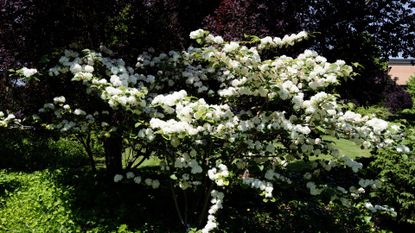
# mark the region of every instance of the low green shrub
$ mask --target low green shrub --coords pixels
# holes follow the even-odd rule
[[[355,108],[354,110],[358,113],[362,114],[363,115],[373,115],[381,119],[388,120],[392,115],[392,114],[386,107],[382,106],[378,106],[374,105],[375,106],[359,107]]]
[[[10,169],[18,171],[30,171],[41,170],[49,168],[74,167],[82,167],[88,164],[87,156],[85,154],[82,145],[72,140],[65,138],[60,138],[56,140],[52,139],[47,135],[43,135],[35,132],[0,129],[0,169]]]
[[[17,232],[21,233],[30,232],[80,232],[80,228],[73,221],[73,214],[70,207],[68,198],[70,190],[56,186],[52,181],[58,171],[54,172],[49,172],[48,170],[31,173],[15,172],[8,172],[3,169],[0,173],[0,201],[0,232]]]
[[[388,216],[378,217],[381,219],[380,223],[387,223],[391,228],[398,229],[404,227],[407,229],[410,228],[415,232],[415,151],[415,128],[407,128],[407,138],[403,143],[409,146],[410,152],[403,155],[395,150],[388,149],[384,150],[380,150],[374,161],[370,165],[370,169],[377,174],[382,184],[374,194],[373,198],[396,209],[397,215],[396,219]]]

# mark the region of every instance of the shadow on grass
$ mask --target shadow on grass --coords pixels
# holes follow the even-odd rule
[[[18,131],[0,131],[0,169],[5,169],[13,171],[19,171],[30,172],[47,169],[68,168],[68,167],[75,168],[85,166],[87,165],[87,158],[83,151],[82,146],[77,143],[67,139],[52,140],[48,137],[35,135],[30,132]]]
[[[7,194],[15,192],[21,185],[21,183],[15,180],[3,180],[3,175],[4,174],[0,173],[0,208],[6,203],[7,199],[10,196]]]
[[[121,225],[125,224],[132,232],[185,232],[180,224],[175,211],[170,191],[166,187],[166,181],[161,179],[162,184],[159,189],[150,189],[145,186],[132,183],[113,183],[111,178],[102,173],[95,174],[67,169],[58,177],[53,180],[61,187],[71,187],[71,207],[75,217],[74,221],[85,231],[100,232],[108,232],[117,231]],[[369,232],[368,225],[362,223],[361,215],[357,210],[339,205],[329,205],[310,195],[304,187],[292,188],[282,186],[275,190],[276,203],[264,203],[256,190],[238,186],[233,186],[225,196],[223,209],[218,212],[218,216],[220,227],[217,232],[254,232],[259,233],[288,232],[336,232],[340,233],[359,232]],[[141,175],[144,176],[154,174],[154,171],[143,169]],[[193,200],[197,198],[189,196],[188,198]]]
[[[228,201],[225,201],[226,208],[220,211],[219,216],[223,223],[221,226],[224,232],[250,232],[263,233],[286,232],[335,232],[342,233],[369,232],[368,226],[362,223],[356,210],[351,209],[339,206],[330,205],[323,203],[317,199],[312,197],[306,193],[296,190],[285,190],[275,195],[278,199],[273,203],[266,203],[262,201],[254,191],[241,188],[232,191],[228,196]],[[243,192],[244,195],[237,195]]]
[[[137,185],[132,182],[113,183],[113,177],[108,177],[102,170],[97,173],[93,173],[89,170],[87,158],[83,153],[80,145],[70,141],[64,141],[34,140],[37,138],[20,138],[21,135],[12,135],[0,149],[0,168],[7,168],[11,170],[34,171],[48,168],[52,171],[56,169],[61,169],[50,179],[59,189],[68,190],[61,198],[70,203],[63,208],[69,208],[73,214],[73,220],[82,232],[115,232],[127,226],[129,231],[138,232],[185,232],[180,224],[174,207],[172,197],[165,178],[160,180],[162,184],[159,189],[152,189],[142,185]],[[290,165],[293,172],[291,179],[300,183],[289,187],[275,187],[274,194],[277,199],[275,203],[264,203],[256,191],[237,186],[231,188],[225,196],[224,208],[218,212],[220,228],[219,232],[254,232],[258,233],[285,232],[368,232],[368,226],[362,223],[362,216],[354,209],[349,209],[340,205],[329,205],[309,195],[308,190],[304,186],[303,176],[295,176],[294,173],[302,174],[310,168],[310,162],[298,161],[298,163]],[[340,184],[345,183],[356,182],[357,177],[349,171],[332,169],[331,174],[320,175],[325,183],[339,182],[338,174],[342,174]],[[0,178],[0,208],[2,200],[7,201],[5,192],[14,192],[21,184]],[[140,168],[140,172],[143,177],[153,177],[157,172],[158,167],[153,168]],[[364,164],[368,164],[372,158],[360,158]],[[201,203],[194,201],[190,204],[196,206]],[[192,200],[198,199],[188,196]],[[0,143],[6,139],[2,138]]]
[[[71,187],[71,207],[75,217],[74,222],[81,226],[82,231],[103,232],[109,232],[116,231],[121,225],[126,224],[129,230],[136,232],[182,232],[173,204],[171,195],[169,190],[161,186],[159,189],[152,189],[142,185],[138,185],[134,183],[114,183],[111,178],[102,172],[95,174],[88,172],[66,169],[55,181],[59,186],[66,187]]]

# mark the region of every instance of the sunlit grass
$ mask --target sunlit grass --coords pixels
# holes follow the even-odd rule
[[[336,146],[339,149],[340,155],[344,155],[349,157],[352,158],[366,157],[366,158],[371,156],[371,154],[369,150],[365,149],[361,149],[360,146],[353,142],[345,139],[338,139],[334,137],[328,136],[324,136],[326,137],[322,137],[326,140],[331,140]]]

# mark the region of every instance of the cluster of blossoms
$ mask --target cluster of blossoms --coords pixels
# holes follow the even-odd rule
[[[272,192],[274,188],[272,183],[264,181],[262,181],[259,179],[248,177],[243,177],[243,184],[247,185],[250,187],[261,190],[262,191],[265,198],[271,198],[273,197]]]
[[[378,212],[384,212],[388,213],[392,216],[396,217],[397,214],[394,208],[390,207],[386,205],[377,205],[373,206],[373,204],[369,202],[365,202],[367,203],[364,203],[364,207],[369,210],[373,213]]]
[[[282,38],[278,37],[271,38],[273,37],[268,36],[261,39],[260,38],[260,43],[258,46],[259,49],[279,48],[284,47],[291,46],[300,41],[307,39],[308,35],[306,31],[301,31],[301,32],[297,34],[286,35]]]
[[[102,116],[108,115],[107,111],[88,113],[80,108],[76,108],[67,103],[65,96],[59,96],[54,98],[53,99],[53,103],[47,103],[43,105],[43,107],[38,110],[38,114],[33,115],[34,121],[40,121],[46,129],[58,131],[62,133],[68,133],[72,134],[77,133],[83,133],[93,131],[97,133],[97,135],[103,134],[108,131],[114,130],[107,122],[103,121],[96,120],[103,117]],[[47,123],[43,123],[43,119],[47,117],[52,117],[56,120]]]
[[[139,184],[141,183],[154,189],[155,189],[159,188],[160,184],[160,181],[157,179],[146,178],[143,183],[142,181],[142,177],[133,173],[134,172],[128,172],[125,174],[125,178],[128,180],[132,180],[134,183]],[[114,177],[114,182],[117,183],[121,182],[124,178],[124,176],[120,174],[116,174]]]
[[[1,110],[0,113],[0,127],[4,127],[6,128],[10,126],[8,125],[15,124],[16,124],[20,122],[20,120],[16,118],[14,114],[7,114],[7,117]]]
[[[72,81],[82,81],[89,89],[86,91],[91,92],[94,90],[98,90],[102,99],[108,103],[110,107],[115,109],[119,108],[134,109],[141,108],[147,104],[141,99],[146,93],[146,89],[139,87],[144,87],[139,75],[135,73],[133,68],[126,66],[124,61],[121,59],[112,59],[104,56],[100,53],[92,52],[88,50],[84,51],[87,55],[83,57],[79,57],[79,53],[69,50],[65,50],[64,56],[59,59],[59,65],[49,69],[49,76],[58,76],[61,74],[67,74],[69,71],[73,76]],[[110,78],[105,78],[100,75],[96,75],[97,71],[93,66],[99,64],[106,68],[104,75]]]
[[[395,145],[395,140],[402,136],[398,127],[376,118],[365,116],[349,111],[344,112],[335,95],[324,91],[329,86],[338,84],[340,79],[351,75],[353,69],[341,60],[332,62],[310,50],[306,50],[295,58],[282,55],[267,59],[261,57],[264,50],[284,48],[308,37],[306,32],[302,32],[281,38],[266,37],[259,40],[257,45],[250,43],[228,42],[203,30],[197,30],[189,35],[201,46],[190,47],[185,51],[156,54],[151,49],[139,55],[135,68],[126,65],[122,59],[114,59],[92,51],[83,51],[83,56],[74,51],[66,50],[58,65],[49,69],[49,75],[59,77],[71,77],[73,81],[83,83],[87,89],[87,94],[98,96],[113,110],[119,111],[135,120],[125,136],[143,151],[150,151],[164,162],[162,171],[178,187],[184,190],[210,183],[219,188],[242,184],[259,190],[260,194],[271,199],[275,185],[278,181],[290,186],[293,182],[288,171],[288,164],[323,155],[328,159],[312,163],[312,170],[300,175],[304,178],[303,186],[313,195],[319,195],[327,189],[335,189],[342,203],[347,203],[346,195],[352,196],[364,192],[364,188],[373,185],[363,180],[360,188],[345,188],[332,184],[317,184],[311,179],[318,177],[321,168],[328,171],[337,166],[349,167],[356,173],[363,168],[361,164],[341,154],[331,141],[321,139],[327,135],[349,139],[366,148],[377,148]],[[52,102],[44,105],[38,113],[51,112],[60,122],[49,126],[62,132],[81,131],[92,125],[106,131],[115,127],[106,122],[96,122],[102,112],[90,114],[80,108],[75,108],[66,103],[66,97],[58,96]],[[208,232],[217,227],[218,223],[214,215],[222,206],[223,192],[212,191],[212,206],[209,211],[208,222],[202,232]],[[155,188],[159,187],[160,182],[149,178],[145,179],[128,172],[125,179]],[[118,182],[124,179],[124,175],[116,175],[113,181]],[[408,151],[401,146],[396,150]],[[253,171],[265,171],[265,175]]]
[[[324,187],[320,188],[313,182],[307,182],[306,186],[308,186],[306,187],[310,190],[310,194],[313,195],[317,195],[321,194],[321,193],[324,189]]]
[[[27,78],[28,78],[36,74],[37,73],[38,73],[37,69],[24,67],[19,71],[22,72],[23,76]]]
[[[207,224],[205,226],[202,230],[202,233],[207,233],[217,228],[218,224],[216,220],[215,214],[218,210],[223,208],[222,202],[223,204],[224,193],[216,190],[212,190],[211,193],[212,198],[211,201],[212,204],[208,212],[209,213],[208,218]]]
[[[228,178],[229,176],[229,172],[227,166],[223,164],[219,164],[218,166],[208,170],[208,175],[209,179],[213,181],[219,186],[225,186],[229,184]]]

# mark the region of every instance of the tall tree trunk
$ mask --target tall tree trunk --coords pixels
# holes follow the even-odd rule
[[[106,165],[107,171],[110,175],[118,174],[121,172],[122,168],[122,138],[120,135],[116,134],[110,134],[112,135],[108,138],[104,140],[104,149],[106,161]]]
[[[96,166],[93,154],[91,147],[91,133],[88,133],[85,145],[85,149],[87,154],[90,161],[91,168],[94,173],[96,172]]]

